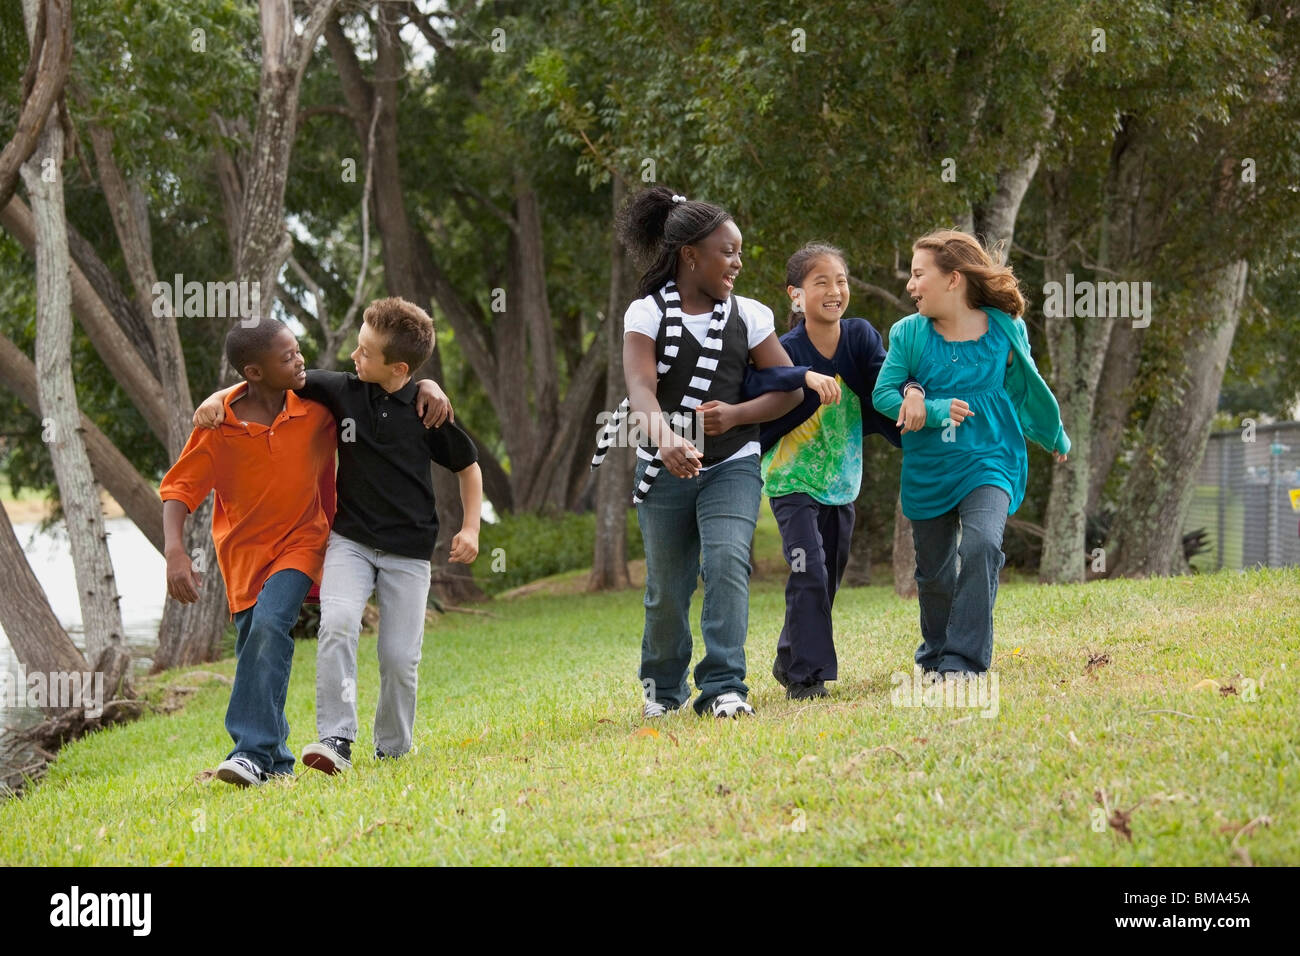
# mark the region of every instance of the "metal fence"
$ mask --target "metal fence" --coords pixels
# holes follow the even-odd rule
[[[1300,510],[1300,457],[1300,422],[1285,422],[1246,429],[1211,433],[1198,474],[1193,500],[1184,524],[1184,534],[1204,530],[1209,551],[1195,556],[1191,564],[1202,571],[1300,565]]]

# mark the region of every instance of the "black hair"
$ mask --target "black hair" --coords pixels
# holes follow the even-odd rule
[[[272,341],[280,332],[289,329],[284,323],[277,319],[269,317],[262,317],[250,327],[245,327],[242,320],[229,331],[225,340],[225,349],[227,358],[234,371],[243,377],[245,365],[260,364],[263,358],[270,348]]]
[[[844,266],[847,274],[847,264],[842,250],[827,243],[814,241],[808,243],[792,255],[787,262],[786,277],[786,286],[800,287],[815,262],[823,258],[832,257],[838,259]],[[796,311],[791,307],[788,320],[788,329],[794,329],[803,319],[803,313]]]
[[[637,297],[643,297],[656,291],[675,276],[678,253],[683,246],[699,242],[732,217],[724,208],[711,203],[693,200],[673,201],[674,191],[662,186],[655,186],[641,191],[631,198],[620,214],[617,231],[623,243],[641,263],[650,263],[639,282]]]

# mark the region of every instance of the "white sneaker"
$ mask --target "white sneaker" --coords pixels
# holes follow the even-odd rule
[[[738,693],[728,692],[719,695],[712,700],[711,705],[712,713],[715,718],[734,718],[743,715],[753,716],[756,712]]]
[[[255,764],[250,760],[239,755],[226,760],[217,767],[217,779],[242,787],[262,785],[265,781],[267,775]]]
[[[667,714],[668,710],[664,705],[655,700],[647,700],[643,706],[643,718],[649,720],[663,717]]]

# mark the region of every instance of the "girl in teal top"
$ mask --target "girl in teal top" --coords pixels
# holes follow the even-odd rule
[[[920,311],[895,323],[890,333],[889,351],[873,394],[873,404],[883,414],[896,416],[903,432],[902,512],[912,521],[922,636],[916,655],[916,664],[926,673],[984,673],[992,660],[992,613],[1003,556],[1001,545],[1007,515],[1020,507],[1027,479],[1026,437],[1034,439],[1063,462],[1070,446],[1055,400],[1032,360],[1023,319],[1024,301],[1011,268],[997,265],[973,237],[957,231],[939,231],[916,241],[908,290]],[[911,375],[922,385],[900,399],[899,386]]]

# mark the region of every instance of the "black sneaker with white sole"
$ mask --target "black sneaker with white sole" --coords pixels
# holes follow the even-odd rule
[[[223,762],[218,766],[216,775],[218,779],[236,786],[244,787],[260,785],[266,781],[268,775],[250,759],[242,756],[234,756]]]
[[[309,744],[303,751],[302,762],[307,766],[327,774],[339,773],[351,767],[350,754],[351,741],[341,737],[323,737],[319,743]]]

